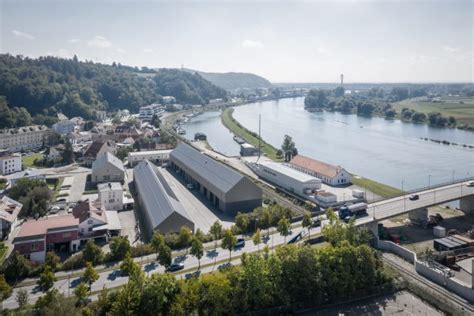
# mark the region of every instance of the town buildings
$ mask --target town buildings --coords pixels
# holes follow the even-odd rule
[[[99,200],[102,206],[106,210],[116,210],[116,211],[124,209],[123,198],[123,191],[121,183],[117,182],[110,182],[106,183],[98,184],[98,192]]]
[[[12,175],[9,179],[9,181],[12,186],[16,184],[17,181],[24,178],[34,180],[45,180],[45,175],[42,173],[37,169],[27,169],[20,172],[18,172]]]
[[[7,175],[13,173],[18,172],[22,170],[22,157],[21,155],[17,153],[11,154],[10,152],[6,151],[2,151],[0,154],[0,174],[3,175]]]
[[[160,116],[165,112],[164,107],[160,104],[150,104],[152,105],[144,106],[140,107],[139,112],[139,119],[143,121],[151,121],[154,115]]]
[[[336,166],[301,155],[295,155],[291,160],[288,165],[293,168],[300,171],[308,174],[320,179],[325,183],[332,186],[337,186],[350,184],[352,181],[352,177],[350,173],[340,166]]]
[[[52,125],[52,130],[53,130],[59,134],[62,135],[66,135],[72,132],[74,132],[76,124],[73,121],[69,120],[62,120],[64,121],[60,121]]]
[[[4,195],[0,200],[0,236],[2,240],[9,238],[12,231],[15,226],[20,211],[22,207],[22,204]]]
[[[91,200],[87,199],[74,207],[72,212],[74,217],[79,220],[78,230],[80,239],[83,242],[89,239],[103,238],[107,238],[112,235],[119,235],[121,231],[121,225],[116,211],[112,210],[109,211],[105,209],[100,200]]]
[[[190,218],[183,206],[180,203],[170,187],[161,174],[153,165],[150,161],[144,160],[137,165],[133,170],[134,182],[138,195],[139,210],[142,212],[142,217],[147,230],[146,233],[150,237],[154,231],[158,231],[163,234],[178,232],[183,225],[194,231],[194,223]]]
[[[91,166],[94,161],[99,157],[106,153],[107,152],[113,154],[115,154],[116,150],[116,146],[114,142],[107,140],[103,141],[95,141],[85,150],[83,158],[84,160],[84,164],[87,166]]]
[[[168,162],[170,158],[170,154],[172,150],[168,149],[163,150],[143,151],[136,152],[132,152],[128,153],[128,162],[130,167],[133,167],[143,160],[148,160],[156,164],[162,164]]]
[[[108,182],[123,182],[125,178],[125,169],[123,165],[122,161],[109,152],[106,152],[100,156],[93,162],[92,167],[91,181],[95,183]]]
[[[13,240],[14,250],[34,262],[44,262],[47,251],[63,252],[67,253],[77,251],[80,243],[78,227],[79,227],[79,220],[71,215],[61,215],[59,216],[52,216],[36,219],[27,219],[22,225],[18,234]]]
[[[188,183],[193,185],[197,191],[204,195],[212,204],[225,213],[234,213],[244,211],[252,211],[253,209],[262,205],[262,190],[251,180],[227,166],[205,155],[187,144],[181,143],[170,153],[170,162],[173,169],[180,174]]]
[[[0,130],[0,149],[7,149],[14,152],[37,149],[42,147],[47,140],[51,131],[50,129],[43,125],[34,125],[25,127],[17,128],[13,128]]]

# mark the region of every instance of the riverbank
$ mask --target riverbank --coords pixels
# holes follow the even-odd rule
[[[396,188],[380,183],[376,181],[359,176],[354,175],[352,178],[352,183],[373,193],[381,197],[386,198],[392,197],[398,195],[402,193],[402,191]]]
[[[241,137],[254,146],[258,146],[259,140],[258,135],[244,127],[232,116],[234,109],[230,108],[223,111],[221,118],[224,125],[227,128],[233,133]],[[353,176],[353,183],[359,187],[367,190],[378,196],[386,198],[398,195],[403,191],[396,188],[380,183],[376,181],[359,176]],[[262,139],[260,138],[262,150],[269,158],[278,161],[282,161],[282,158],[276,155],[277,149],[271,145],[267,143]]]
[[[247,142],[252,145],[258,148],[259,144],[262,151],[266,156],[273,160],[280,161],[282,160],[282,157],[277,155],[277,149],[271,145],[267,143],[262,139],[255,133],[242,126],[239,122],[234,119],[232,115],[234,109],[230,108],[226,108],[222,113],[221,118],[223,125],[236,135],[242,138]]]

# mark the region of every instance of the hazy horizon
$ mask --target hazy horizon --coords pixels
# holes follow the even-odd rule
[[[338,83],[340,73],[344,73],[345,83],[473,83],[473,1],[380,1],[336,1],[332,2],[316,1],[309,2],[261,1],[255,3],[244,1],[183,1],[179,2],[157,1],[24,1],[1,0],[1,31],[0,52],[35,57],[49,55],[67,58],[77,55],[79,59],[110,64],[116,62],[132,66],[156,68],[187,68],[208,72],[250,72],[264,77],[274,83]]]

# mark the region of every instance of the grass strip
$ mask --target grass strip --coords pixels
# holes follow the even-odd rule
[[[223,111],[221,117],[222,123],[233,133],[238,136],[244,139],[245,141],[258,148],[260,138],[260,144],[262,152],[268,157],[274,160],[281,161],[282,157],[277,156],[278,149],[269,144],[259,137],[256,133],[249,130],[244,127],[237,121],[233,118],[232,114],[234,110],[233,108],[228,108]]]

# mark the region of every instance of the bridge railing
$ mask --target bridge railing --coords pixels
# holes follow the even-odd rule
[[[436,184],[419,188],[408,190],[406,190],[397,194],[387,197],[381,197],[367,201],[370,203],[374,203],[394,198],[403,196],[408,194],[412,194],[428,190],[430,190],[443,187],[450,185],[456,184],[460,184],[469,181],[474,181],[474,176],[470,176],[472,177],[460,178],[462,179],[457,179]]]

